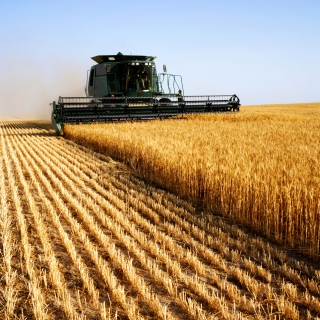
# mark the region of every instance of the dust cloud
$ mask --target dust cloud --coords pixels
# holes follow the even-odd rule
[[[51,117],[52,106],[49,104],[59,99],[59,96],[71,96],[69,97],[85,96],[84,88],[86,83],[86,68],[82,65],[73,62],[60,59],[52,59],[37,61],[30,59],[13,58],[11,57],[4,60],[0,58],[1,62],[0,69],[0,116],[2,119],[7,118],[45,120],[49,120]],[[89,61],[88,68],[92,67]]]

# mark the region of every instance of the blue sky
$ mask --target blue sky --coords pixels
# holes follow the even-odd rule
[[[243,105],[279,103],[320,102],[320,4],[318,0],[223,1],[209,0],[187,1],[126,1],[82,1],[45,1],[8,1],[0,0],[0,114],[34,114],[46,118],[50,113],[49,103],[61,96],[83,96],[87,70],[95,63],[89,58],[101,54],[129,53],[156,55],[158,73],[162,70],[162,65],[166,64],[169,73],[182,75],[186,95],[209,94],[238,94]]]

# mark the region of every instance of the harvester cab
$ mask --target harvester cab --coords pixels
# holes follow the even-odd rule
[[[97,64],[91,67],[87,74],[86,97],[59,97],[58,103],[53,101],[52,124],[58,135],[63,134],[63,124],[68,123],[82,123],[143,120],[168,118],[177,115],[188,113],[224,112],[239,111],[240,101],[236,95],[223,95],[185,96],[181,75],[168,74],[164,65],[164,72],[157,74],[154,56],[130,55],[124,55],[120,52],[116,55],[100,55],[92,58]]]
[[[165,72],[158,75],[154,61],[156,57],[152,56],[130,55],[124,55],[119,52],[117,55],[104,55],[96,56],[92,58],[97,64],[93,66],[88,71],[86,89],[86,95],[90,97],[119,97],[123,96],[130,97],[151,97],[166,94],[174,94],[180,90],[183,90],[182,78],[178,75],[172,75]]]

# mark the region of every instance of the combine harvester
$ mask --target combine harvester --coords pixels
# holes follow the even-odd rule
[[[63,133],[63,124],[68,123],[78,124],[83,123],[148,120],[167,118],[188,113],[232,112],[239,111],[240,101],[236,95],[226,95],[184,96],[182,77],[178,75],[168,74],[164,64],[162,73],[157,74],[153,56],[130,55],[124,55],[119,52],[117,55],[100,55],[92,58],[97,64],[91,67],[87,74],[86,97],[59,97],[59,102],[53,101],[52,124],[58,136]]]

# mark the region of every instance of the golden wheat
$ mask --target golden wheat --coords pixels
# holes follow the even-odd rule
[[[68,140],[54,136],[46,127],[42,131],[40,124],[35,126],[27,122],[1,122],[0,133],[1,137],[0,166],[5,178],[0,179],[0,186],[3,224],[0,229],[1,237],[1,270],[14,280],[6,292],[5,299],[1,297],[0,316],[8,319],[14,317],[36,319],[47,318],[128,319],[280,319],[316,319],[319,312],[320,268],[268,242],[205,210],[199,212],[192,204],[142,181],[128,167],[113,161],[110,157],[95,153]],[[3,278],[0,284],[3,293],[9,280]],[[39,313],[41,304],[45,312]],[[16,253],[22,246],[21,254]]]
[[[17,303],[17,294],[16,281],[17,273],[14,269],[12,265],[12,259],[13,251],[17,250],[17,245],[13,242],[12,225],[12,220],[10,216],[8,207],[4,173],[4,164],[3,155],[1,149],[0,168],[0,172],[2,172],[0,179],[0,218],[1,222],[0,227],[0,234],[2,247],[1,264],[1,273],[5,280],[5,288],[3,291],[3,295],[4,301],[2,302],[4,307],[4,315],[5,319],[9,319],[13,317],[15,311],[15,307]]]
[[[158,121],[142,123],[101,124],[77,126],[68,125],[65,129],[65,136],[96,150],[122,160],[131,165],[145,178],[171,191],[239,222],[255,230],[280,243],[315,258],[319,255],[320,221],[319,205],[320,201],[320,165],[319,161],[320,147],[318,142],[320,138],[319,127],[320,103],[307,105],[279,106],[259,108],[248,107],[238,114],[189,116],[182,120]]]

